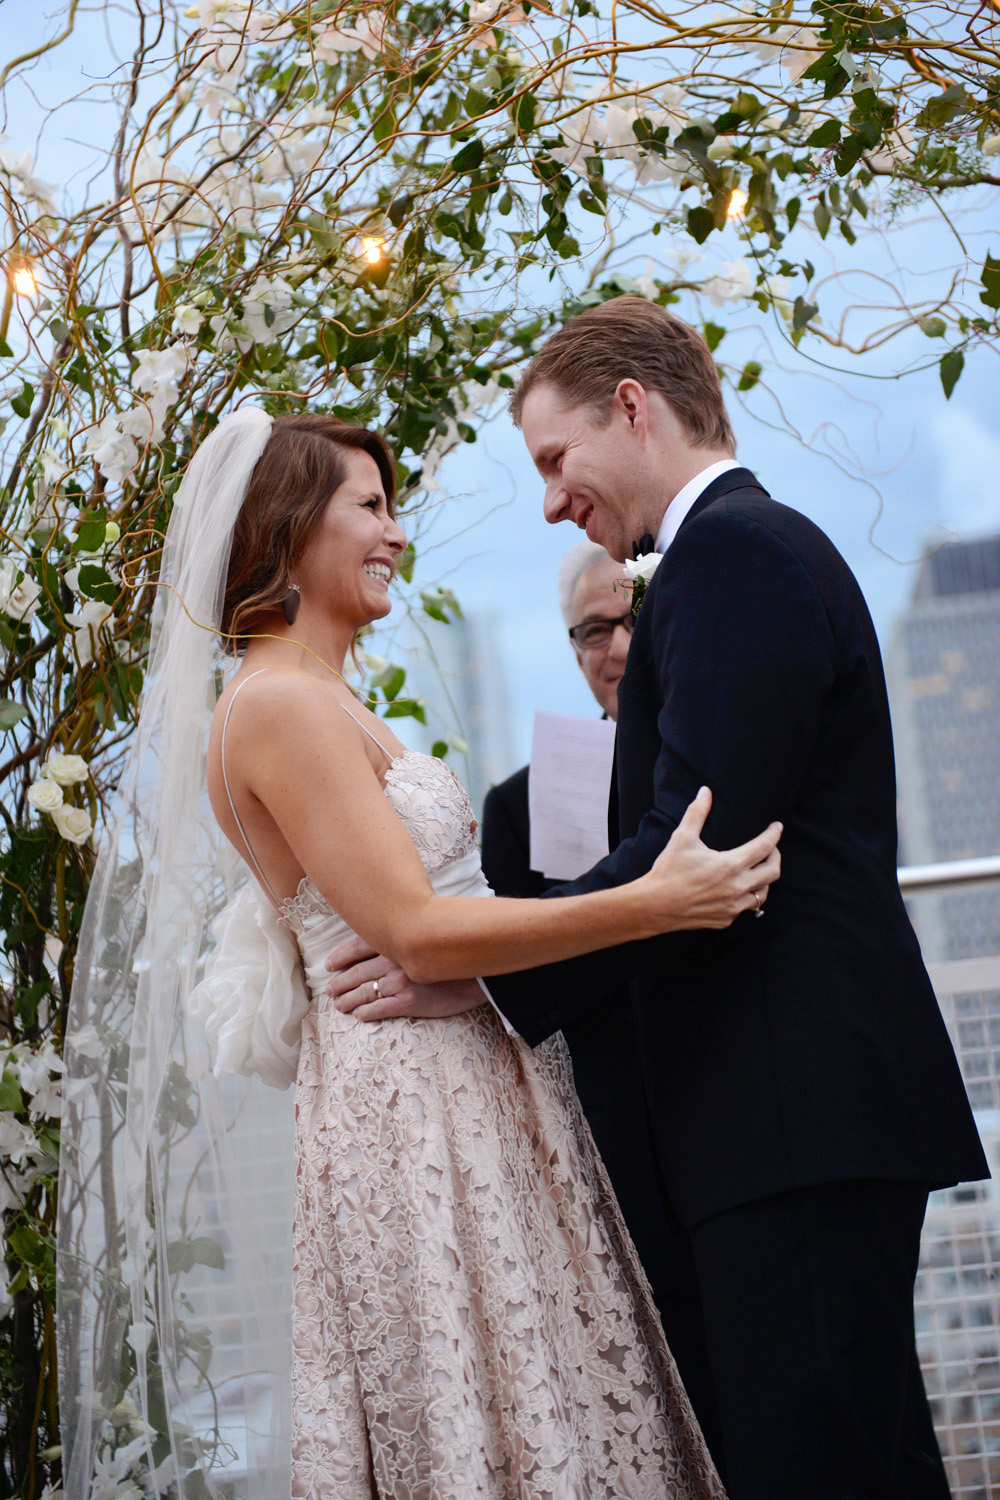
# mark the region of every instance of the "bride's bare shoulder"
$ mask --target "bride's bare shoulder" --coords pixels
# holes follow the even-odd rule
[[[334,688],[312,674],[297,667],[280,665],[263,669],[240,669],[226,686],[217,703],[212,726],[212,744],[216,747],[228,722],[227,747],[247,749],[264,738],[270,745],[292,737],[308,736],[312,729],[336,740],[349,735],[350,722]]]

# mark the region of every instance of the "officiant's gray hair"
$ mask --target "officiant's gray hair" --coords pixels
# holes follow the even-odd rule
[[[560,605],[564,621],[568,629],[579,623],[573,615],[573,598],[580,579],[595,565],[611,560],[610,555],[602,546],[586,538],[577,542],[564,557],[560,566],[558,578],[558,589]]]

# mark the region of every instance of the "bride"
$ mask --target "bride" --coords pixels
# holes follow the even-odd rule
[[[250,407],[225,420],[196,453],[175,506],[164,564],[167,598],[151,653],[149,686],[122,800],[132,819],[98,869],[85,918],[73,1021],[86,1032],[95,993],[110,991],[108,950],[120,941],[123,876],[136,888],[142,915],[130,997],[134,1010],[124,1135],[125,1254],[121,1276],[131,1295],[130,1346],[113,1395],[120,1398],[133,1365],[150,1409],[137,1415],[151,1493],[234,1494],[192,1474],[210,1468],[163,1392],[186,1305],[149,1244],[174,1271],[194,1237],[164,1245],[167,1190],[154,1142],[175,1077],[167,1060],[182,1033],[185,1069],[196,1072],[195,1010],[213,1047],[215,1076],[255,1073],[273,1083],[295,1079],[290,1475],[277,1482],[297,1500],[618,1500],[705,1500],[723,1493],[661,1334],[649,1292],[575,1097],[561,1037],[533,1051],[510,1036],[489,1004],[448,1019],[365,1024],[326,997],[326,954],[353,931],[422,983],[450,982],[462,997],[477,975],[500,974],[680,928],[723,927],[762,897],[779,872],[778,824],[736,852],[714,853],[698,839],[711,799],[701,793],[649,875],[616,890],[554,902],[487,899],[469,800],[444,762],[408,750],[353,695],[342,676],[357,630],[390,612],[389,586],[407,541],[394,516],[393,459],[379,435],[320,416],[269,418]],[[87,1336],[80,1326],[83,1193],[64,1187],[61,1236],[64,1393]],[[196,987],[209,905],[204,866],[225,867],[203,805],[204,778],[215,821],[254,876],[223,914],[206,978]],[[192,774],[204,743],[194,711],[212,674],[208,627],[218,632],[239,666],[216,700],[207,737],[207,770]],[[84,1500],[98,1439],[82,1419],[67,1484],[67,1500]],[[81,1122],[71,1174],[112,1195]],[[246,1110],[221,1124],[207,1152],[235,1148]],[[70,1041],[71,1072],[93,1079],[96,1069]],[[104,1380],[105,1432],[117,1427]]]

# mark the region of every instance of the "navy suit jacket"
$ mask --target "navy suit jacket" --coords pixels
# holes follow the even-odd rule
[[[944,1183],[989,1175],[957,1064],[899,891],[893,746],[882,664],[873,624],[856,580],[828,538],[803,515],[772,500],[749,471],[737,468],[715,479],[692,508],[646,590],[620,688],[610,855],[582,878],[544,893],[550,899],[616,886],[649,870],[701,783],[710,785],[715,799],[704,837],[716,849],[738,845],[778,819],[784,823],[782,879],[772,889],[763,920],[744,914],[726,932],[675,933],[488,981],[500,1009],[532,1045],[580,1017],[625,980],[630,981],[648,1099],[662,1176],[676,1210],[687,1225],[744,1202],[815,1183],[864,1178]]]

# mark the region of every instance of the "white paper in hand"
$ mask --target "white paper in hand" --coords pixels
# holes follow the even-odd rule
[[[616,725],[610,721],[539,711],[535,712],[529,780],[529,808],[531,835],[530,860],[532,869],[552,879],[567,880],[579,876],[608,853],[607,818]]]

